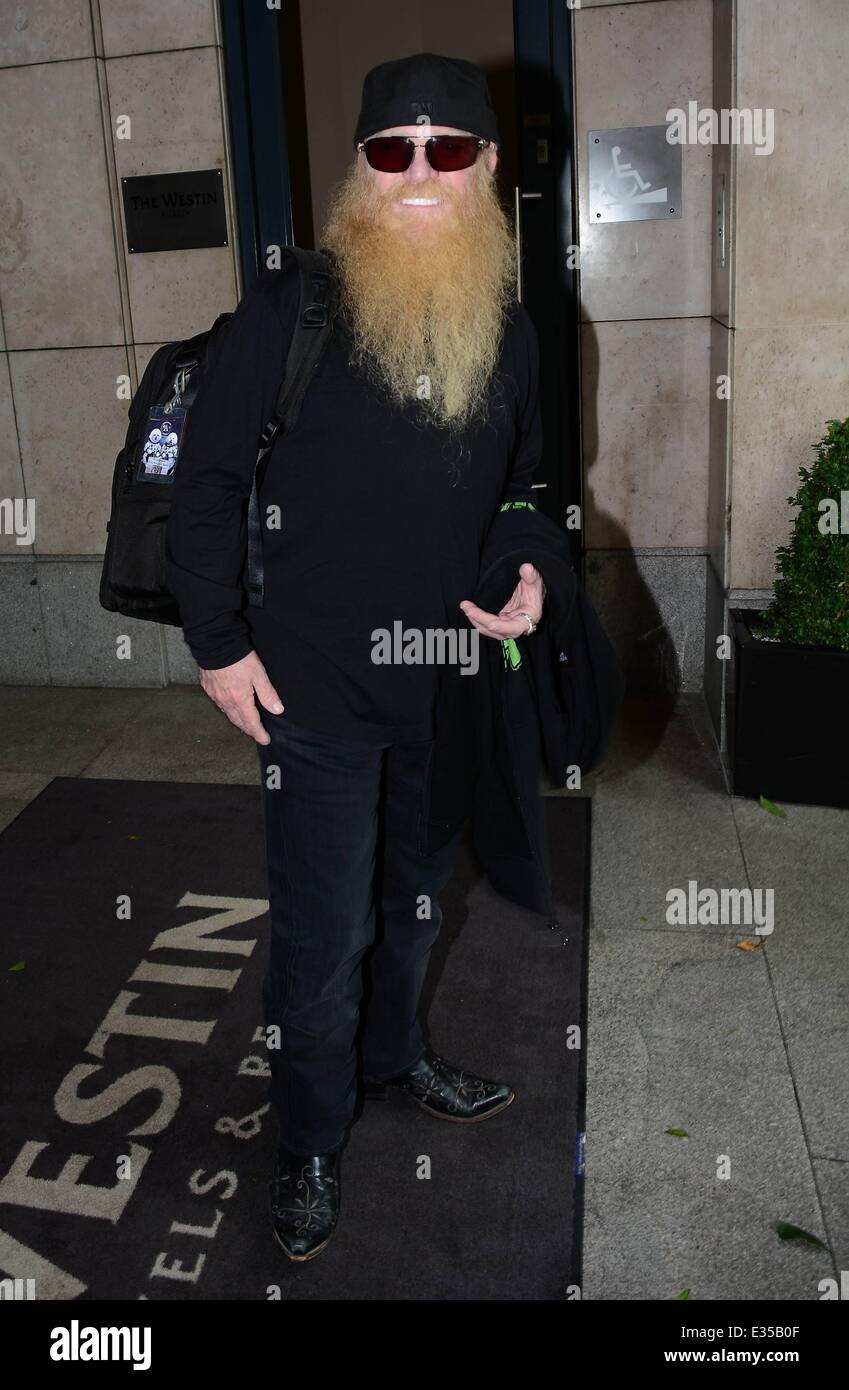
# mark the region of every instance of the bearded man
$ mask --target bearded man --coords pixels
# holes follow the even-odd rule
[[[484,540],[505,500],[527,497],[540,455],[537,343],[533,327],[515,297],[514,238],[497,192],[498,131],[483,73],[466,61],[424,53],[376,67],[365,78],[352,167],[333,198],[321,241],[338,277],[339,307],[331,338],[293,428],[275,442],[263,477],[261,510],[281,519],[264,533],[264,606],[244,606],[245,509],[260,432],[273,410],[297,313],[297,268],[264,273],[243,298],[207,368],[179,468],[168,529],[168,575],[205,693],[258,745],[263,781],[272,931],[264,995],[265,1022],[279,1031],[269,1053],[279,1146],[271,1187],[273,1232],[291,1260],[312,1259],[336,1229],[340,1206],[340,1155],[357,1108],[360,1045],[364,1096],[415,1101],[433,1117],[468,1123],[493,1117],[515,1100],[512,1088],[445,1059],[426,1045],[417,1011],[428,958],[442,921],[437,897],[451,875],[460,832],[432,853],[422,848],[441,674],[438,662],[376,661],[375,637],[401,623],[405,633],[455,632],[496,643],[532,634],[541,616],[545,586],[533,564],[517,565],[515,593],[497,615],[472,603]]]

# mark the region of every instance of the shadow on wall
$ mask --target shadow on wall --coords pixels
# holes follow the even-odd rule
[[[542,476],[547,479],[548,514],[563,524],[569,506],[581,502],[583,532],[569,532],[575,540],[574,563],[579,565],[578,542],[587,545],[588,519],[592,516],[604,522],[604,549],[586,549],[585,585],[620,659],[630,693],[677,695],[682,688],[687,632],[670,631],[642,574],[629,537],[619,522],[594,506],[592,469],[599,456],[599,416],[600,346],[593,323],[581,324],[578,271],[568,262],[569,241],[580,236],[580,228],[571,226],[571,208],[562,197],[574,184],[576,139],[571,108],[558,75],[529,65],[519,74],[520,100],[528,129],[522,132],[522,169],[514,179],[527,191],[543,191],[543,197],[524,204],[524,302],[539,331],[542,351],[540,367],[545,440]],[[535,163],[539,115],[551,126],[547,160],[541,167]],[[629,472],[636,480],[647,475],[646,460],[638,457],[636,444]],[[580,408],[582,438],[579,442],[574,416]],[[571,466],[576,449],[581,450],[578,466]]]
[[[586,556],[586,585],[626,673],[628,692],[639,694],[662,693],[676,695],[683,685],[682,661],[678,655],[687,634],[670,631],[651,592],[643,579],[627,533],[616,518],[595,508],[592,491],[592,470],[599,453],[598,390],[584,391],[582,417],[584,484],[583,526],[591,512],[603,518],[606,544],[603,552],[588,550]],[[582,381],[598,383],[600,379],[600,356],[598,338],[591,322],[582,325]],[[635,458],[631,472],[638,477],[640,460]]]

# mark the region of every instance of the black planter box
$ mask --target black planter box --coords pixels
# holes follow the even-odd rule
[[[730,703],[728,724],[734,794],[749,797],[764,796],[779,803],[785,802],[849,808],[849,651],[758,640],[750,633],[749,622],[756,626],[761,615],[757,611],[731,610],[734,650],[733,695]]]

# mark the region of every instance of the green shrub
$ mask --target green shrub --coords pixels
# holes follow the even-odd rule
[[[753,635],[789,643],[849,650],[849,419],[828,421],[828,434],[817,444],[817,458],[812,467],[798,470],[803,483],[788,503],[799,508],[789,543],[776,550],[777,570],[773,601],[753,630]],[[841,511],[845,529],[840,529]]]

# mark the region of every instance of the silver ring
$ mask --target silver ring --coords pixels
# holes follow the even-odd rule
[[[528,631],[525,635],[531,635],[536,629],[536,625],[528,613],[524,611],[520,611],[515,614],[515,616],[524,617],[528,623]]]

